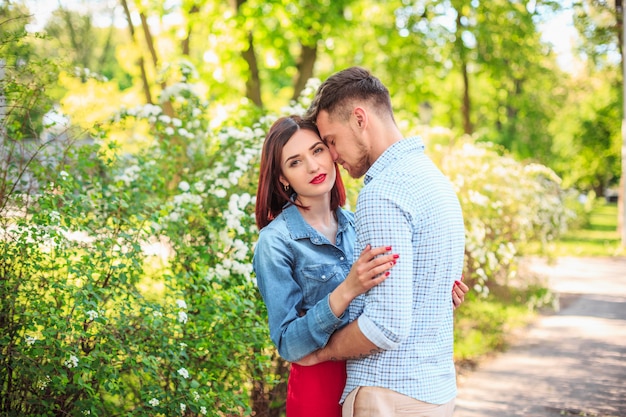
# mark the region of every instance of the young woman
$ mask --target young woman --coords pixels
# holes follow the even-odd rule
[[[345,202],[345,189],[337,166],[313,123],[298,116],[288,116],[276,121],[267,134],[262,152],[256,206],[256,222],[260,231],[253,262],[259,288],[267,307],[271,339],[285,360],[295,362],[314,351],[325,346],[333,332],[348,323],[347,309],[352,299],[386,279],[397,258],[390,247],[366,248],[352,265],[355,240],[354,214],[341,208]],[[346,380],[345,361],[330,361],[308,367],[292,363],[288,382],[287,405],[287,417],[341,417],[340,399]]]

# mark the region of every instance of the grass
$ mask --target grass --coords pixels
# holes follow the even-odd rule
[[[579,229],[571,230],[557,242],[554,245],[554,251],[553,255],[558,256],[626,256],[626,248],[621,246],[621,240],[617,228],[618,212],[616,203],[600,203],[595,206],[590,215],[588,223]]]

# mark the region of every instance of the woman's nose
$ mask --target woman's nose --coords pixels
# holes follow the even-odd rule
[[[310,172],[316,172],[318,169],[319,171],[319,164],[314,160],[310,160],[307,166],[308,166],[309,173]]]

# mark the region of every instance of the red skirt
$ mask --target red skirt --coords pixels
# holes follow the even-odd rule
[[[288,382],[286,406],[286,417],[341,417],[341,407],[339,403],[346,381],[346,361],[329,361],[312,366],[302,366],[292,363]]]

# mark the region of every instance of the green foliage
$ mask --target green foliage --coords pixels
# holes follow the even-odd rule
[[[474,289],[463,309],[458,311],[457,352],[462,359],[502,346],[511,320],[522,322],[530,310],[552,302],[544,289],[509,290],[510,281],[529,287],[516,273],[517,258],[533,248],[541,254],[564,232],[575,211],[580,211],[575,195],[564,192],[578,179],[602,173],[602,183],[616,181],[614,159],[606,171],[584,169],[596,151],[615,145],[613,121],[616,109],[613,90],[604,88],[601,103],[583,89],[570,96],[553,86],[562,75],[553,69],[534,31],[532,11],[503,1],[470,5],[436,1],[424,2],[424,9],[392,2],[345,1],[263,2],[248,0],[236,11],[226,3],[203,1],[164,9],[162,2],[141,3],[142,11],[161,25],[154,33],[159,57],[146,76],[160,94],[157,104],[140,105],[138,77],[124,95],[98,96],[93,86],[102,78],[93,73],[113,75],[120,86],[128,86],[128,73],[139,74],[135,64],[146,52],[141,43],[130,48],[116,43],[115,62],[110,51],[75,48],[75,59],[96,67],[97,56],[106,61],[102,67],[83,68],[76,74],[86,82],[63,98],[82,106],[86,101],[100,108],[116,97],[117,114],[88,132],[64,131],[60,125],[45,131],[44,140],[21,140],[42,132],[42,115],[51,108],[44,93],[55,87],[56,68],[37,58],[21,25],[0,31],[8,64],[1,90],[10,104],[22,103],[1,120],[2,160],[0,167],[0,295],[4,301],[0,307],[0,412],[4,415],[227,415],[262,415],[283,407],[287,368],[269,341],[265,311],[250,268],[256,233],[253,216],[258,160],[263,137],[274,116],[252,107],[242,96],[251,73],[240,53],[254,45],[260,64],[260,80],[267,108],[285,114],[303,112],[316,86],[311,82],[300,101],[284,109],[299,70],[301,46],[315,47],[320,76],[351,64],[367,65],[388,85],[399,108],[397,120],[408,133],[424,101],[434,104],[434,123],[450,126],[450,131],[430,130],[427,150],[454,183],[462,203],[468,231],[465,276]],[[495,145],[457,136],[461,123],[461,57],[467,59],[473,106],[471,117],[480,140],[496,141],[533,160],[556,165],[565,185],[546,165],[521,163]],[[111,31],[95,30],[84,16],[69,16],[87,34],[94,32],[100,46]],[[590,151],[572,167],[567,149],[579,151],[576,140],[591,137]],[[452,28],[443,21],[444,5],[459,11],[462,27]],[[63,25],[56,23],[59,45],[71,43]],[[347,179],[350,201],[355,199],[361,182]],[[545,127],[560,107],[570,107],[562,119],[556,118],[549,132]],[[170,26],[161,24],[176,10],[185,18]],[[186,55],[177,50],[182,32],[191,46]],[[574,97],[576,105],[562,106],[559,100]],[[71,114],[74,125],[91,126],[95,123],[81,123]],[[487,342],[477,347],[479,336]]]
[[[0,230],[0,297],[10,301],[0,308],[2,328],[2,373],[0,409],[6,416],[29,415],[205,415],[248,415],[251,411],[250,397],[256,381],[271,388],[284,376],[271,374],[277,357],[270,347],[263,306],[251,274],[251,243],[256,235],[253,217],[253,159],[257,154],[266,125],[208,135],[198,116],[200,102],[181,87],[178,113],[182,119],[165,118],[155,106],[137,110],[134,117],[149,121],[155,140],[139,154],[124,155],[103,131],[92,131],[90,137],[76,141],[68,132],[55,138],[48,148],[36,148],[20,169],[33,177],[36,190],[20,192],[15,176],[3,175],[2,189],[10,190],[1,201],[2,223]],[[176,126],[179,143],[186,146],[187,161],[198,161],[199,155],[209,156],[201,170],[196,163],[183,170],[176,189],[167,188],[173,168],[167,161],[176,160],[181,148],[165,144],[171,126]],[[189,147],[189,142],[206,146]]]
[[[626,256],[626,248],[622,247],[620,238],[617,228],[618,211],[616,203],[607,203],[599,199],[592,204],[592,209],[588,216],[588,222],[581,224],[577,227],[570,230],[555,243],[551,253],[555,256]]]
[[[58,73],[56,66],[51,60],[39,58],[33,46],[33,40],[44,35],[36,34],[28,34],[24,29],[30,18],[25,10],[10,4],[2,4],[0,8],[0,95],[5,101],[0,101],[0,122],[2,129],[8,133],[13,139],[18,140],[36,137],[43,128],[43,115],[52,108],[52,101],[47,94],[44,86],[52,84]],[[1,117],[6,114],[7,118]]]
[[[619,183],[621,172],[621,164],[620,151],[622,143],[621,130],[621,104],[620,89],[617,74],[610,69],[591,74],[584,83],[571,83],[568,93],[570,99],[549,126],[554,138],[552,167],[563,178],[564,187],[577,189],[586,192],[593,192],[599,196],[603,195],[606,189]],[[593,95],[588,94],[593,90]]]

